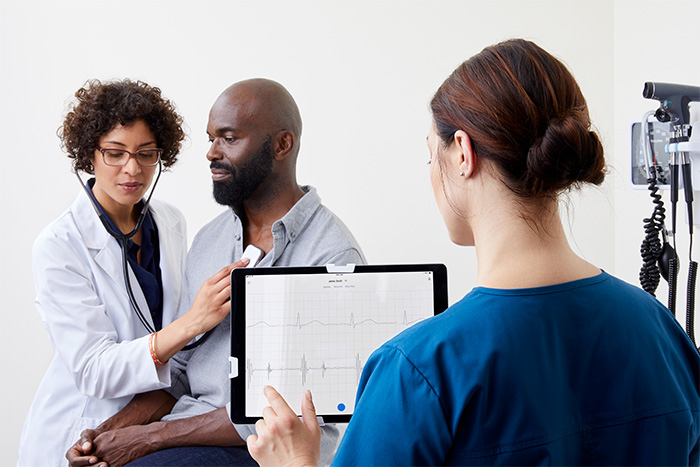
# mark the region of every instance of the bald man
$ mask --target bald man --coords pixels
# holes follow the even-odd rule
[[[207,128],[211,145],[207,154],[212,174],[214,198],[217,202],[230,208],[201,229],[195,238],[188,255],[183,296],[180,306],[180,314],[189,309],[202,282],[218,270],[240,258],[246,245],[255,245],[265,252],[259,266],[290,266],[365,263],[360,247],[340,220],[322,204],[313,187],[297,185],[296,164],[299,151],[302,122],[295,100],[283,86],[271,80],[254,79],[236,83],[225,90],[211,108]],[[230,319],[224,319],[211,333],[203,344],[188,352],[182,352],[168,362],[171,373],[171,389],[138,395],[121,411],[94,430],[87,430],[67,455],[71,465],[92,465],[101,460],[114,467],[131,462],[133,466],[238,465],[257,465],[247,452],[244,440],[255,431],[253,425],[232,425],[227,409],[230,398],[228,358],[230,354]],[[322,463],[329,464],[338,439],[338,431],[333,425],[324,427]]]

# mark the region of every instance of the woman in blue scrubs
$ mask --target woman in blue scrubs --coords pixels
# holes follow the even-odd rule
[[[700,360],[698,352],[670,312],[649,294],[610,275],[579,257],[569,246],[558,211],[558,195],[585,184],[601,185],[605,175],[603,147],[592,129],[586,102],[572,75],[561,62],[530,41],[512,40],[488,47],[458,67],[439,88],[431,102],[433,121],[427,138],[432,160],[430,175],[436,201],[454,244],[475,247],[478,260],[477,286],[444,313],[413,326],[377,350],[367,362],[359,385],[355,412],[332,464],[336,465],[698,465],[700,458]],[[251,454],[263,465],[316,465],[319,434],[310,393],[302,401],[304,423],[299,420],[273,388],[265,389],[270,404],[247,443]]]

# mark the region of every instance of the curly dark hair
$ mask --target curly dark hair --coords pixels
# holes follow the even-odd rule
[[[78,102],[72,104],[62,126],[57,131],[64,150],[73,161],[73,171],[81,170],[90,174],[94,173],[92,159],[101,137],[111,131],[118,124],[125,125],[143,119],[155,136],[158,147],[164,149],[161,157],[165,170],[175,163],[185,134],[182,128],[183,120],[171,102],[161,96],[161,90],[144,82],[127,79],[102,83],[98,79],[89,80],[74,94]]]

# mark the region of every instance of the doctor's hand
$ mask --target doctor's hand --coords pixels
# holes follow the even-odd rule
[[[264,390],[265,395],[270,405],[263,410],[263,418],[255,424],[257,435],[250,435],[247,439],[248,450],[252,457],[263,467],[270,466],[298,467],[317,466],[320,458],[321,430],[317,421],[315,409],[312,400],[311,394],[308,390],[302,400],[302,422],[278,392],[270,386],[266,386]]]
[[[232,270],[240,267],[244,267],[249,263],[249,259],[244,258],[223,268],[203,283],[198,292],[190,309],[181,319],[187,319],[188,322],[196,331],[195,335],[208,331],[220,323],[228,314],[230,310],[230,276]]]
[[[93,466],[94,467],[107,467],[107,463],[103,462],[98,464],[99,458],[94,455],[94,439],[101,433],[96,430],[89,429],[83,431],[79,440],[67,451],[66,456],[71,467]]]
[[[244,258],[223,268],[203,283],[198,292],[190,309],[185,314],[156,333],[155,338],[152,342],[154,353],[160,362],[166,362],[189,342],[197,336],[210,330],[220,323],[230,312],[230,274],[233,269],[246,266],[250,259]]]

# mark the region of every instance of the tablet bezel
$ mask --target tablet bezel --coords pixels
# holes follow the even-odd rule
[[[329,270],[327,266],[243,268],[235,269],[231,272],[231,347],[232,365],[237,365],[237,370],[232,368],[233,374],[238,376],[230,378],[231,401],[230,410],[231,422],[238,424],[253,424],[262,417],[248,417],[245,413],[246,401],[245,380],[246,316],[238,310],[245,310],[245,277],[251,274],[258,275],[267,275],[336,274],[340,273],[347,274],[412,272],[429,271],[433,273],[433,291],[434,315],[438,314],[448,308],[447,279],[447,271],[444,264],[396,264],[392,265],[358,265],[354,267],[352,272]],[[325,423],[348,423],[351,418],[352,414],[328,414],[318,413]]]

